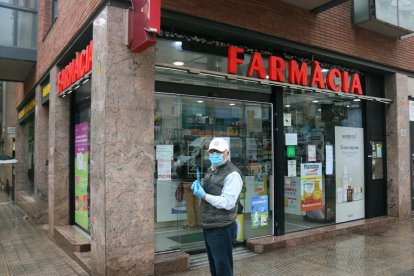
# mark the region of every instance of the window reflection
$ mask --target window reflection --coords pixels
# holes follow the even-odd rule
[[[0,45],[7,46],[11,46],[32,49],[36,49],[37,32],[36,17],[36,13],[30,12],[20,11],[12,9],[0,7],[0,15],[2,28],[0,28]]]

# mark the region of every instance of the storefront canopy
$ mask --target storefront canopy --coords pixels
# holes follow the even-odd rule
[[[0,164],[10,164],[17,163],[18,161],[12,157],[8,156],[9,155],[0,154]]]

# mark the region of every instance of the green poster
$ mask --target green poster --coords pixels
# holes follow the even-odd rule
[[[81,226],[88,231],[88,225],[89,221],[88,217],[89,213],[89,209],[88,178],[89,174],[88,165],[89,161],[88,152],[88,123],[84,122],[75,126],[75,161],[74,159],[75,167],[75,223]]]

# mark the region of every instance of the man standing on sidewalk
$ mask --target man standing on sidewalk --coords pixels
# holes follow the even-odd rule
[[[224,276],[233,275],[233,259],[232,254],[234,241],[236,240],[237,232],[236,218],[238,210],[239,197],[243,184],[240,171],[229,159],[230,150],[229,145],[225,139],[221,138],[214,138],[211,142],[208,150],[211,163],[211,167],[202,181],[197,180],[193,182],[192,186],[193,194],[201,199],[200,214],[200,221],[204,236],[210,267],[210,271],[213,276]]]

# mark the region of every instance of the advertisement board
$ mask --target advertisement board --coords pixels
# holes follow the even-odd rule
[[[75,125],[75,161],[74,159],[75,167],[75,222],[79,225],[88,230],[88,215],[89,211],[88,200],[89,202],[88,193],[88,180],[89,170],[88,166],[89,158],[89,149],[88,145],[89,141],[88,132],[88,122],[85,122]]]
[[[253,196],[251,199],[251,228],[258,228],[262,227],[267,226],[269,222],[268,205],[269,204],[268,199],[268,195],[263,195],[265,196]]]
[[[301,211],[306,211],[317,210],[322,208],[323,191],[322,174],[322,163],[302,163],[301,166]]]
[[[364,218],[365,211],[364,208],[364,160],[363,155],[364,151],[363,140],[363,128],[343,127],[335,127],[335,161],[336,183],[336,221],[337,223]]]

